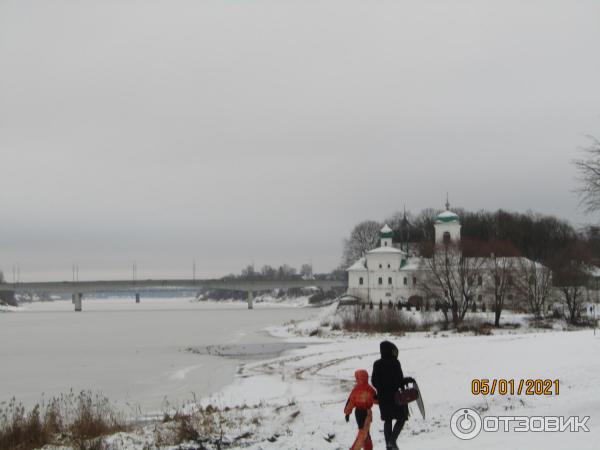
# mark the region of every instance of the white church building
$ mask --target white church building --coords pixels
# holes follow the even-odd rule
[[[423,258],[419,256],[411,256],[403,250],[392,245],[393,232],[389,226],[385,225],[380,232],[380,246],[370,251],[347,269],[348,275],[348,294],[357,298],[362,302],[385,303],[390,302],[407,301],[421,298],[421,294],[418,286],[419,280],[423,278],[426,268]],[[449,206],[447,203],[447,209],[436,217],[434,222],[436,243],[460,241],[460,233],[461,225],[458,215],[449,210]]]
[[[380,246],[367,252],[365,256],[361,258],[348,268],[348,287],[347,294],[364,303],[408,302],[416,306],[424,301],[425,294],[420,284],[429,277],[427,261],[424,257],[408,253],[404,250],[393,245],[393,230],[386,224],[380,231]],[[434,220],[435,244],[461,242],[461,225],[459,216],[450,210],[450,206],[446,202],[446,210],[436,216]],[[596,314],[596,305],[600,298],[600,268],[595,268],[596,272],[590,273],[590,284],[587,288],[587,301],[584,315]],[[492,299],[486,298],[486,292],[490,293],[491,280],[483,273],[476,279],[476,301],[480,303]],[[543,265],[523,257],[514,257],[514,267],[523,267],[523,264],[531,265],[536,270],[548,270]],[[507,304],[516,305],[519,301],[517,293],[509,290],[506,300]]]

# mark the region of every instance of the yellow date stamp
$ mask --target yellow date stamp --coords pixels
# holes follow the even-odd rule
[[[559,379],[522,379],[518,380],[512,379],[473,379],[471,383],[471,391],[473,395],[509,395],[548,396],[559,395],[560,391],[560,383]]]

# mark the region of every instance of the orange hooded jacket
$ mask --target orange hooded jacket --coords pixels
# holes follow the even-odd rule
[[[371,409],[374,404],[377,403],[376,392],[374,388],[368,384],[368,372],[362,369],[355,371],[356,384],[349,397],[344,410],[344,414],[348,415],[352,412],[354,408],[367,410]]]

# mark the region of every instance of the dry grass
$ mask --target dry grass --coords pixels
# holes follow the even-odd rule
[[[470,319],[466,319],[455,328],[458,333],[471,333],[476,335],[488,336],[493,334],[492,332],[493,324],[487,322]]]
[[[353,332],[376,333],[385,333],[402,334],[406,332],[421,331],[429,331],[434,324],[426,315],[428,313],[423,313],[422,321],[418,322],[402,311],[395,308],[388,308],[387,306],[382,309],[368,310],[370,309],[363,309],[361,305],[356,305],[342,315],[341,328],[345,330]]]
[[[125,429],[124,422],[120,414],[115,411],[107,398],[99,394],[93,395],[89,392],[81,392],[77,399],[72,421],[68,429],[74,443],[81,446],[87,441],[96,437],[114,433]]]
[[[78,394],[71,392],[51,399],[47,402],[43,401],[28,410],[22,404],[13,399],[9,402],[0,404],[0,450],[29,450],[41,447],[48,444],[69,444],[80,450],[89,450],[101,448],[102,444],[97,437],[125,430],[124,421],[104,396],[87,391],[83,391]]]
[[[544,329],[553,330],[554,326],[557,321],[553,318],[545,318],[533,317],[529,319],[530,326],[533,328]]]
[[[260,426],[262,419],[260,415],[250,413],[251,407],[245,406],[234,408],[220,408],[209,405],[205,407],[195,407],[177,410],[173,413],[166,412],[161,424],[155,426],[154,432],[157,445],[163,446],[178,445],[191,442],[195,443],[199,449],[204,449],[207,445],[219,449],[230,447],[232,443],[249,439]]]

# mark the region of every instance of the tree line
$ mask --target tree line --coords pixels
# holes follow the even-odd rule
[[[278,267],[274,267],[270,265],[263,265],[260,269],[256,269],[254,265],[250,264],[245,267],[239,274],[230,274],[224,277],[225,280],[290,280],[302,278],[308,279],[313,277],[312,264],[301,264],[300,270],[287,264],[283,264]]]
[[[557,300],[566,306],[568,319],[574,323],[580,323],[591,269],[600,261],[600,237],[597,228],[591,227],[577,230],[568,222],[555,217],[531,212],[521,213],[503,210],[491,211],[470,211],[460,208],[453,209],[459,215],[461,224],[461,242],[450,245],[435,246],[434,221],[441,210],[428,208],[415,215],[405,212],[393,214],[382,222],[367,220],[356,225],[345,241],[341,267],[346,268],[379,244],[379,231],[385,222],[393,229],[393,241],[413,253],[423,256],[426,276],[418,282],[425,296],[443,302],[446,319],[458,325],[482,295],[491,300],[492,308],[495,312],[495,325],[499,327],[501,314],[509,297],[518,296],[536,317],[540,317],[551,302]]]
[[[461,224],[461,235],[463,239],[484,242],[503,242],[507,243],[522,256],[539,262],[548,263],[559,252],[576,243],[583,243],[590,249],[590,257],[595,261],[600,261],[600,228],[591,226],[577,231],[568,221],[551,216],[532,212],[520,213],[500,209],[496,211],[469,211],[462,208],[452,210],[459,215]],[[442,210],[427,208],[415,215],[409,212],[393,214],[383,221],[366,220],[356,225],[343,245],[342,268],[346,268],[379,244],[379,231],[385,222],[393,229],[393,240],[397,245],[406,241],[414,246],[434,242],[434,226],[435,218]]]

